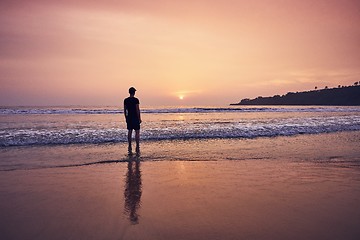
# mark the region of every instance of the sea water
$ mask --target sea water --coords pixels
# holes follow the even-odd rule
[[[343,131],[355,131],[360,130],[360,107],[306,107],[302,106],[286,107],[281,106],[259,107],[192,107],[186,108],[170,107],[142,108],[141,138],[145,141],[156,141],[182,139],[245,138],[284,136],[290,136],[300,134],[313,134]],[[2,107],[0,111],[0,147],[17,146],[52,145],[83,144],[117,142],[127,142],[126,126],[122,109],[118,107],[20,107],[6,108]]]
[[[207,154],[207,159],[219,159],[226,150],[217,149],[210,154],[212,146],[207,149],[199,149],[197,153],[185,154],[189,144],[197,141],[208,142],[200,148],[206,148],[206,144],[213,146],[217,140],[227,140],[235,145],[240,140],[263,139],[272,139],[279,136],[290,137],[303,135],[355,131],[360,131],[360,107],[320,106],[233,106],[229,107],[141,107],[142,118],[141,131],[142,150],[151,147],[142,153],[143,159],[152,159],[171,158],[187,160],[201,158]],[[105,146],[123,145],[126,150],[127,135],[126,124],[124,120],[123,110],[119,107],[72,107],[0,107],[0,170],[9,170],[38,167],[59,166],[115,161],[122,160],[122,157],[116,157],[116,148],[103,150]],[[271,153],[258,154],[262,149],[255,150],[249,145],[250,154],[242,153],[245,158],[260,158]],[[69,157],[57,156],[71,151],[75,152]],[[229,159],[240,157],[229,154],[225,157]],[[99,152],[104,153],[99,157]],[[61,158],[61,162],[56,161]]]

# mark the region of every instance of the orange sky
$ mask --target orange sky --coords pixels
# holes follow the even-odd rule
[[[135,86],[142,105],[148,106],[161,105],[226,105],[242,99],[306,90],[328,86],[349,85],[360,80],[360,2],[356,0],[305,0],[301,1],[283,0],[255,0],[251,1],[209,0],[174,1],[170,0],[128,0],[124,1],[106,0],[100,1],[90,0],[76,1],[34,0],[30,1],[2,0],[0,4],[0,105],[121,105],[129,87]]]

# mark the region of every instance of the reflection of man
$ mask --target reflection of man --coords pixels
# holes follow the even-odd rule
[[[129,92],[130,96],[128,98],[124,99],[124,113],[127,125],[128,133],[128,150],[130,154],[132,151],[132,147],[131,143],[132,137],[132,131],[135,130],[136,150],[136,152],[139,152],[140,128],[141,118],[140,114],[139,101],[136,97],[134,97],[136,89],[134,87],[130,87],[132,88],[129,88]]]
[[[134,161],[130,158],[128,165],[128,170],[126,178],[125,190],[124,194],[125,198],[125,211],[129,216],[129,218],[132,224],[138,224],[139,220],[139,216],[137,212],[140,207],[141,197],[142,193],[141,184],[142,186],[141,180],[140,161],[138,160]]]

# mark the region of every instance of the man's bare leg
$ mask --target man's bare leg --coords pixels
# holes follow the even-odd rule
[[[131,153],[132,151],[132,130],[128,130],[128,152]]]
[[[140,138],[140,130],[135,130],[135,134],[136,146],[136,152],[139,153],[140,151],[140,144],[139,146]]]

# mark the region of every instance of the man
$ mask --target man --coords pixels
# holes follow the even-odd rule
[[[132,131],[135,130],[136,150],[138,154],[140,150],[139,146],[140,134],[140,126],[141,120],[139,104],[139,100],[135,97],[134,98],[136,89],[132,86],[129,90],[130,97],[124,99],[124,113],[127,125],[128,133],[128,149],[129,153],[132,153],[132,147],[131,143],[132,139]]]

